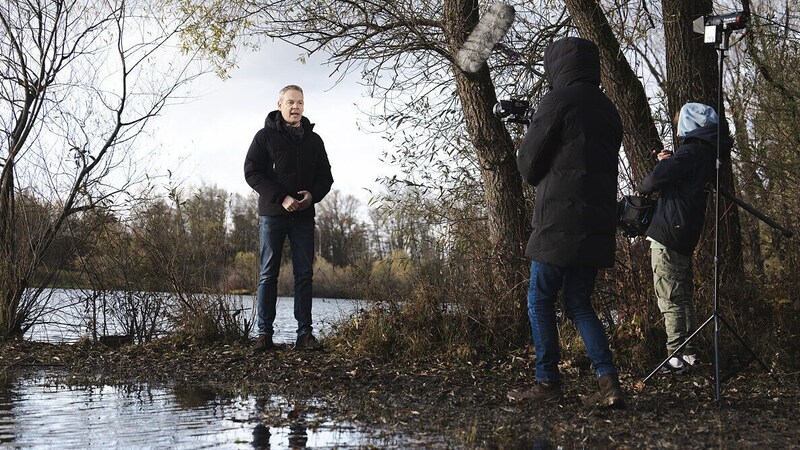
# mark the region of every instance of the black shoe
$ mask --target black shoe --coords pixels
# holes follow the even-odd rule
[[[305,333],[298,336],[294,348],[296,350],[303,350],[307,351],[320,350],[324,347],[311,332]]]
[[[271,335],[261,334],[256,339],[252,345],[252,349],[253,353],[260,353],[272,350],[275,348]]]

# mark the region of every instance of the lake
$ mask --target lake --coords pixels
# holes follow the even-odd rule
[[[43,342],[74,342],[87,334],[87,325],[91,320],[87,305],[87,299],[91,297],[92,291],[73,289],[53,289],[44,291],[46,305],[43,309],[40,324],[33,327],[26,333],[25,339]],[[313,298],[312,315],[315,334],[323,336],[330,331],[332,324],[350,315],[358,309],[364,307],[364,301],[342,299]],[[278,297],[273,340],[277,343],[294,343],[297,325],[293,310],[293,297]],[[233,295],[227,297],[227,301],[241,309],[241,316],[254,324],[255,318],[255,295]],[[101,323],[107,326],[109,334],[122,334],[121,325],[110,312],[107,319]],[[100,303],[101,299],[95,299],[95,303]],[[112,311],[116,309],[108,306],[108,310]],[[100,322],[97,327],[102,329]]]

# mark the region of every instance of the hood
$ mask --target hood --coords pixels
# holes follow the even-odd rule
[[[683,139],[684,143],[691,140],[699,140],[705,142],[710,151],[716,149],[718,132],[718,125],[715,123],[698,128],[686,133]],[[730,135],[728,125],[726,121],[722,120],[720,126],[722,133],[720,141],[720,155],[722,159],[726,159],[730,157],[730,153],[733,145],[733,140]]]
[[[696,129],[710,125],[716,125],[718,122],[718,116],[712,107],[701,103],[687,103],[680,109],[677,127],[677,136],[684,136],[688,133]]]
[[[553,89],[568,86],[575,83],[589,83],[599,87],[600,81],[600,63],[598,47],[591,41],[576,37],[567,37],[550,44],[545,51],[544,64],[545,76]]]
[[[285,122],[283,119],[279,110],[275,110],[270,112],[266,118],[264,124],[265,128],[268,128],[276,130],[281,130],[282,126]],[[305,133],[312,131],[314,126],[307,117],[303,116],[301,119],[301,125],[303,128]]]

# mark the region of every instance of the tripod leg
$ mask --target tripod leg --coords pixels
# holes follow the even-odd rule
[[[769,372],[769,368],[747,344],[744,340],[727,321],[720,313],[719,318],[722,322],[727,328],[745,348],[750,354],[753,358],[765,371]]]
[[[658,372],[660,368],[664,366],[668,361],[682,350],[698,333],[714,319],[714,315],[712,315],[691,334],[684,342],[654,369],[647,377],[643,379],[642,383],[645,383]],[[710,380],[710,378],[705,372],[701,371],[704,377]]]

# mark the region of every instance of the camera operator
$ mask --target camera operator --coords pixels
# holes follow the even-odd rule
[[[536,384],[529,390],[508,392],[508,399],[542,402],[558,402],[561,396],[561,381],[558,367],[560,355],[555,307],[558,292],[563,289],[563,311],[578,327],[601,388],[587,402],[603,406],[624,407],[624,398],[604,328],[590,301],[599,267],[612,267],[614,262],[617,209],[616,195],[617,191],[618,157],[622,136],[621,120],[614,105],[600,89],[600,64],[598,48],[593,42],[570,36],[550,44],[544,54],[545,75],[553,89],[542,98],[522,142],[517,159],[518,168],[526,182],[536,187],[532,233],[525,254],[532,259],[530,285],[528,293],[528,309],[536,355]]]
[[[659,161],[653,170],[637,187],[637,191],[645,195],[659,191],[656,209],[650,225],[645,233],[650,241],[654,288],[659,308],[663,315],[667,337],[666,346],[668,354],[672,354],[698,327],[695,307],[692,300],[693,290],[692,256],[703,227],[707,194],[705,190],[706,185],[714,180],[718,126],[718,116],[712,107],[699,103],[687,103],[681,108],[677,122],[677,135],[682,143],[674,155],[667,151],[662,151],[656,155]],[[690,340],[682,350],[683,354],[670,358],[660,370],[664,372],[683,373],[687,368],[685,364],[696,364],[696,348]],[[723,132],[720,155],[726,158],[730,155],[732,140],[728,133],[727,126],[723,120]]]

